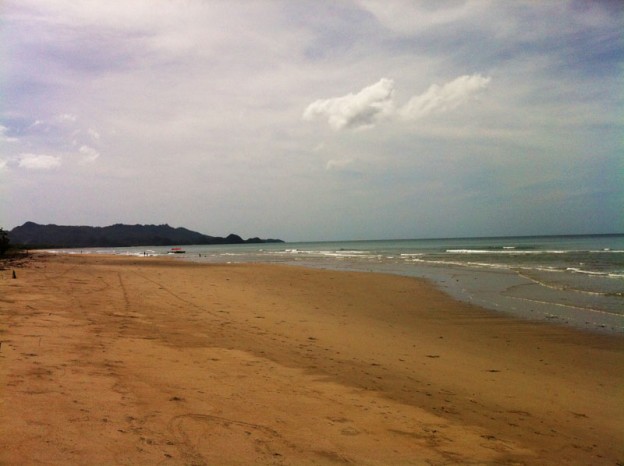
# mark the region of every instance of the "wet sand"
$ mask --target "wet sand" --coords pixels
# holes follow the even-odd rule
[[[585,333],[568,328],[513,319],[453,300],[423,280],[389,275],[325,271],[274,265],[202,265],[161,259],[94,256],[47,256],[28,262],[12,280],[10,269],[0,272],[0,464],[395,464],[622,464],[624,460],[624,337]]]

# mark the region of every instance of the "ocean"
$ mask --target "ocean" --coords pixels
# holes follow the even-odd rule
[[[560,323],[592,331],[624,334],[624,235],[588,235],[584,236],[549,236],[449,239],[392,240],[253,244],[218,246],[184,246],[186,253],[173,255],[176,259],[210,263],[241,263],[252,262],[279,263],[329,269],[387,273],[426,278],[433,281],[444,291],[459,299],[490,309],[515,315],[522,318]],[[110,253],[142,256],[166,254],[170,248],[156,247],[108,248],[84,249],[83,253]]]

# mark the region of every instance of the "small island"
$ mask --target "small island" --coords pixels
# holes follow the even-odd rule
[[[159,246],[174,245],[216,245],[258,243],[280,243],[284,241],[277,239],[263,239],[256,237],[245,239],[233,233],[225,237],[210,236],[181,227],[175,228],[167,224],[157,225],[136,225],[116,224],[104,227],[82,226],[68,226],[51,224],[42,225],[29,221],[20,226],[13,228],[8,235],[11,243],[32,249],[39,248],[73,248],[106,247]]]

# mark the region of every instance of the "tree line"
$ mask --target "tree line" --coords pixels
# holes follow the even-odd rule
[[[4,229],[0,227],[0,256],[4,256],[7,251],[9,250],[10,246],[10,242],[8,234],[8,232],[4,230]]]

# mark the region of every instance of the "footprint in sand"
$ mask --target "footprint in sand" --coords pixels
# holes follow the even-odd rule
[[[261,425],[210,415],[192,413],[173,417],[168,424],[168,429],[175,439],[175,444],[183,457],[188,462],[200,464],[222,461],[223,458],[237,459],[246,462],[257,462],[259,456],[264,457],[266,461],[287,454],[291,454],[296,451],[295,447],[288,442],[275,430]]]

